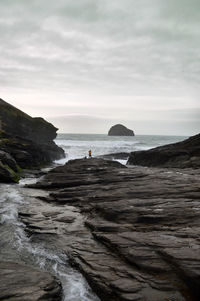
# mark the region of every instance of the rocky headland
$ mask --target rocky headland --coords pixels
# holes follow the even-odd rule
[[[68,163],[52,170],[37,183],[28,187],[49,190],[49,196],[38,198],[20,212],[21,219],[26,225],[26,230],[32,241],[47,241],[68,255],[71,264],[83,273],[94,290],[102,300],[119,301],[197,301],[200,297],[200,242],[199,238],[200,228],[200,184],[199,180],[200,172],[199,168],[176,169],[137,167],[127,167],[117,162],[109,161],[97,158],[68,161]]]
[[[146,151],[138,151],[130,153],[129,159],[128,160],[128,164],[132,165],[136,165],[152,167],[159,167],[186,168],[190,167],[195,168],[200,168],[200,133],[187,139],[183,141],[176,143],[154,148]]]
[[[64,151],[56,145],[53,141],[56,137],[57,128],[56,128],[42,118],[33,118],[1,99],[0,100],[0,182],[16,182],[19,180],[22,169],[41,167],[43,165],[48,164],[54,160],[64,157]]]
[[[128,128],[123,125],[119,124],[115,124],[117,125],[112,126],[108,132],[108,136],[133,136],[135,135],[133,130],[128,129]]]

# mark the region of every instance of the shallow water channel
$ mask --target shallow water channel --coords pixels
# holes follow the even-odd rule
[[[0,225],[1,229],[0,234],[0,260],[20,262],[36,267],[49,272],[61,280],[64,294],[63,295],[63,301],[99,301],[98,297],[93,293],[83,276],[69,265],[67,255],[60,252],[46,243],[34,242],[28,237],[25,230],[25,226],[18,218],[18,211],[25,206],[32,200],[31,197],[40,196],[45,196],[47,192],[24,188],[24,184],[29,184],[35,182],[36,178],[28,178],[21,180],[19,184],[0,184]]]

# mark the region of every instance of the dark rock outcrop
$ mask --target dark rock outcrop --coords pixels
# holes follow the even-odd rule
[[[9,182],[18,181],[19,177],[19,172],[21,168],[32,168],[47,164],[57,159],[64,157],[64,151],[54,143],[53,139],[55,139],[57,129],[51,124],[40,118],[33,118],[19,110],[11,105],[0,99],[0,182]]]
[[[68,254],[71,263],[83,273],[92,287],[102,300],[119,301],[179,301],[200,300],[200,246],[199,242],[200,220],[200,185],[199,181],[200,169],[170,170],[156,168],[152,169],[140,167],[128,168],[116,162],[92,158],[71,161],[65,165],[52,170],[38,183],[30,186],[30,187],[47,189],[51,191],[49,197],[44,197],[31,202],[20,214],[22,220],[27,226],[26,230],[33,240],[41,241],[48,240],[57,248]]]
[[[0,261],[0,281],[1,285],[0,294],[0,300],[4,301],[8,300],[13,301],[37,301],[41,300],[46,301],[62,301],[62,291],[60,282],[57,279],[46,272],[43,272],[35,268],[27,266],[19,263]]]
[[[115,124],[117,125],[112,126],[109,131],[108,134],[108,136],[134,136],[134,132],[131,130],[120,124]]]
[[[7,152],[0,150],[0,178],[2,182],[18,182],[19,178],[20,169],[14,158]]]
[[[186,168],[191,167],[195,168],[200,168],[200,133],[187,139],[183,141],[176,143],[154,148],[146,151],[137,151],[131,153],[127,164],[144,166],[155,167],[163,167],[182,168]]]
[[[34,142],[38,144],[51,143],[56,137],[56,133],[58,129],[56,128],[50,123],[46,121],[42,118],[33,118],[27,114],[18,109],[1,99],[0,100],[0,129],[10,135],[14,137],[20,137]]]

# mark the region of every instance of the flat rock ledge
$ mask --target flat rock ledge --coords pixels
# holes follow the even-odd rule
[[[1,261],[0,264],[0,300],[5,301],[9,300],[10,301],[62,301],[62,291],[60,282],[54,277],[49,274],[50,273],[43,272],[35,268],[30,267],[23,264],[12,262]]]
[[[37,199],[21,211],[20,215],[32,240],[42,241],[46,240],[59,249],[67,254],[71,263],[84,274],[92,288],[103,301],[196,301],[200,299],[200,194],[199,169],[153,169],[140,167],[128,168],[116,162],[92,158],[71,161],[65,165],[54,169],[44,176],[40,182],[30,187],[49,190],[49,196]]]

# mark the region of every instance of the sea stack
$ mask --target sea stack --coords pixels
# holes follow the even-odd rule
[[[128,129],[128,128],[121,124],[117,124],[113,126],[112,126],[109,131],[108,134],[108,136],[133,136],[135,135],[133,130]]]

